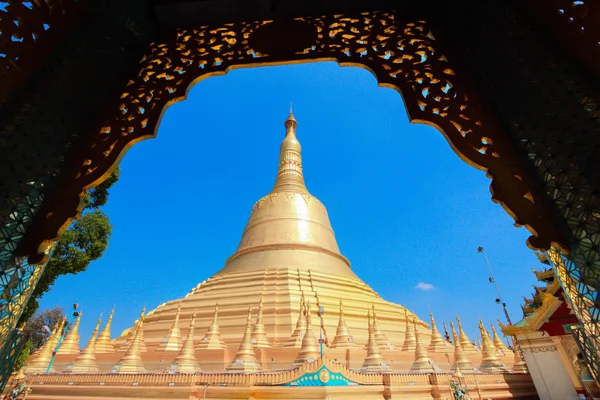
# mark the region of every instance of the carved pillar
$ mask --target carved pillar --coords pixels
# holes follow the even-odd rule
[[[576,390],[583,390],[583,386],[575,369],[577,359],[578,348],[572,336],[568,335],[569,336],[552,336],[551,338],[559,354],[571,381]],[[565,342],[569,347],[569,353],[565,347]],[[573,356],[575,359],[575,365],[574,363]],[[573,354],[575,350],[577,353]]]

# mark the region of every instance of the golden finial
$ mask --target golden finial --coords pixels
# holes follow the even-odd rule
[[[283,347],[302,348],[302,339],[305,334],[306,330],[306,321],[305,300],[303,292],[301,298],[300,310],[295,329],[290,337]]]
[[[451,349],[447,342],[443,338],[440,332],[438,331],[433,314],[434,313],[430,312],[431,326],[431,336],[429,345],[427,349],[429,351],[437,353],[446,353],[452,350]]]
[[[144,321],[143,316],[145,312],[145,308],[135,330],[131,344],[124,355],[115,366],[117,373],[135,373],[133,374],[142,373],[147,373],[141,357],[141,334],[143,331],[143,325]]]
[[[493,338],[493,343],[496,348],[496,349],[501,356],[509,355],[510,351],[504,344],[503,342],[499,336],[492,322],[490,322]]]
[[[225,341],[221,340],[218,323],[217,324],[218,314],[218,303],[215,303],[215,309],[213,319],[207,333],[202,340],[196,347],[196,349],[214,350],[226,348]]]
[[[178,305],[173,324],[169,331],[167,335],[155,350],[159,351],[180,351],[182,342],[180,332],[179,323],[181,307],[181,300]]]
[[[265,327],[263,321],[263,300],[261,296],[259,304],[257,319],[252,332],[252,341],[255,348],[270,348],[272,347],[269,342],[267,336]]]
[[[503,372],[504,368],[497,355],[497,352],[493,344],[491,339],[488,334],[481,319],[479,322],[479,327],[482,340],[482,362],[480,368],[481,372],[490,373]]]
[[[354,339],[350,333],[347,325],[344,318],[343,304],[341,299],[340,301],[339,312],[340,314],[336,334],[331,344],[330,348],[352,348],[356,347]]]
[[[99,335],[96,341],[96,353],[114,353],[115,349],[113,344],[110,338],[111,334],[110,332],[111,326],[112,321],[115,310],[116,305],[114,305],[108,318],[107,322],[105,326]]]
[[[379,346],[376,341],[374,329],[372,321],[372,313],[371,309],[368,309],[367,317],[368,323],[368,330],[367,353],[366,357],[363,363],[362,369],[373,371],[380,371],[388,369],[383,357]]]
[[[176,368],[174,372],[192,374],[202,372],[195,355],[194,344],[193,340],[194,334],[194,324],[196,316],[195,310],[191,319],[187,336],[175,361]]]
[[[404,308],[405,316],[405,337],[402,348],[402,351],[406,351],[411,352],[415,350],[416,346],[416,339],[414,330],[414,326],[411,322],[412,317],[409,317],[408,311]]]
[[[102,315],[101,313],[90,339],[87,344],[83,350],[75,360],[71,369],[70,373],[81,373],[85,374],[90,373],[98,373],[99,369],[97,364],[95,355],[96,351],[96,344],[97,336],[101,323],[102,319]]]
[[[464,331],[462,324],[459,317],[457,316],[456,318],[457,320],[459,332],[459,338],[461,346],[466,355],[479,355],[479,352],[468,337]]]
[[[456,369],[460,368],[461,370],[468,371],[473,371],[474,369],[470,361],[465,354],[455,329],[454,325],[452,321],[450,321],[451,330],[454,342],[454,360],[453,367]]]
[[[420,338],[420,334],[417,328],[416,321],[417,320],[413,320],[413,326],[415,333],[415,338],[416,342],[415,349],[415,358],[410,371],[417,372],[434,372],[435,370],[433,363],[429,359],[427,351]]]
[[[135,321],[133,327],[129,330],[128,335],[125,341],[120,345],[119,351],[127,351],[131,344],[135,335],[139,335],[140,349],[141,352],[145,352],[147,351],[144,339],[144,335],[143,329],[139,330],[139,333],[137,328],[139,325],[143,325],[145,319],[146,309],[146,305],[144,305],[139,319]]]
[[[58,354],[80,354],[80,343],[79,328],[82,312],[80,312],[71,330],[66,336],[63,341],[57,353]]]
[[[303,194],[309,194],[305,186],[302,170],[302,165],[301,146],[296,137],[296,132],[297,122],[291,111],[285,122],[286,131],[286,135],[280,146],[279,166],[276,181],[271,193],[282,192],[291,192]]]
[[[320,354],[319,349],[319,345],[317,340],[312,329],[312,321],[310,309],[310,303],[308,300],[306,303],[306,328],[304,336],[302,339],[302,345],[299,353],[295,361],[294,360],[294,365],[300,365],[312,359],[313,361],[319,358]]]
[[[233,360],[227,368],[228,371],[245,372],[253,372],[260,371],[262,368],[256,357],[252,343],[251,335],[252,331],[252,308],[249,306],[245,331],[238,351]]]
[[[373,319],[372,322],[373,327],[376,340],[379,346],[383,348],[388,348],[389,341],[383,332],[378,322],[376,313],[375,306],[373,303],[371,306]]]

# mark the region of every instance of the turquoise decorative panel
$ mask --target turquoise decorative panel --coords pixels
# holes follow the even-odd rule
[[[282,386],[354,386],[359,384],[354,382],[353,382],[344,377],[341,373],[334,373],[324,366],[314,373],[307,373],[296,380],[285,384]]]

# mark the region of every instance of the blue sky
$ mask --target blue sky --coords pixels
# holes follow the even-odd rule
[[[409,124],[401,96],[393,90],[378,87],[374,76],[364,70],[330,62],[234,70],[230,74],[201,81],[191,90],[187,100],[171,106],[164,115],[156,139],[145,141],[133,147],[121,162],[121,180],[112,188],[106,210],[114,227],[110,245],[104,257],[76,276],[63,276],[41,302],[41,308],[79,303],[85,312],[80,328],[83,340],[87,341],[100,312],[106,317],[116,303],[112,334],[116,336],[136,319],[145,303],[151,309],[166,301],[184,296],[196,285],[213,274],[236,249],[253,203],[272,189],[277,169],[278,149],[285,132],[283,125],[291,100],[298,123],[298,137],[303,146],[304,173],[309,191],[326,205],[342,253],[352,262],[353,270],[385,299],[402,304],[427,321],[430,308],[439,323],[459,314],[468,333],[474,340],[480,316],[488,323],[502,317],[482,255],[476,252],[479,245],[485,248],[514,321],[521,319],[521,296],[530,294],[535,280],[530,268],[541,268],[533,252],[526,247],[527,230],[513,227],[513,219],[490,200],[489,179],[457,157],[441,134],[430,126]]]

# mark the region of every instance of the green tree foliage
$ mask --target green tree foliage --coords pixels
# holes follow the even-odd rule
[[[43,327],[46,326],[52,331],[58,323],[66,316],[62,307],[57,306],[50,309],[47,309],[36,312],[35,315],[30,318],[25,328],[25,333],[29,338],[33,345],[33,349],[36,349],[42,346],[48,337],[48,333],[44,331]]]
[[[30,339],[28,340],[27,340],[20,354],[16,360],[13,366],[13,371],[17,371],[22,368],[25,363],[25,362],[31,353],[35,348],[34,342]]]
[[[39,307],[38,299],[52,287],[58,277],[65,274],[76,274],[85,270],[91,262],[101,257],[108,246],[112,228],[108,217],[99,209],[107,202],[110,187],[119,180],[119,169],[117,168],[110,177],[97,187],[87,192],[84,198],[84,210],[81,218],[77,220],[62,234],[48,263],[20,319],[20,323],[29,320]]]

